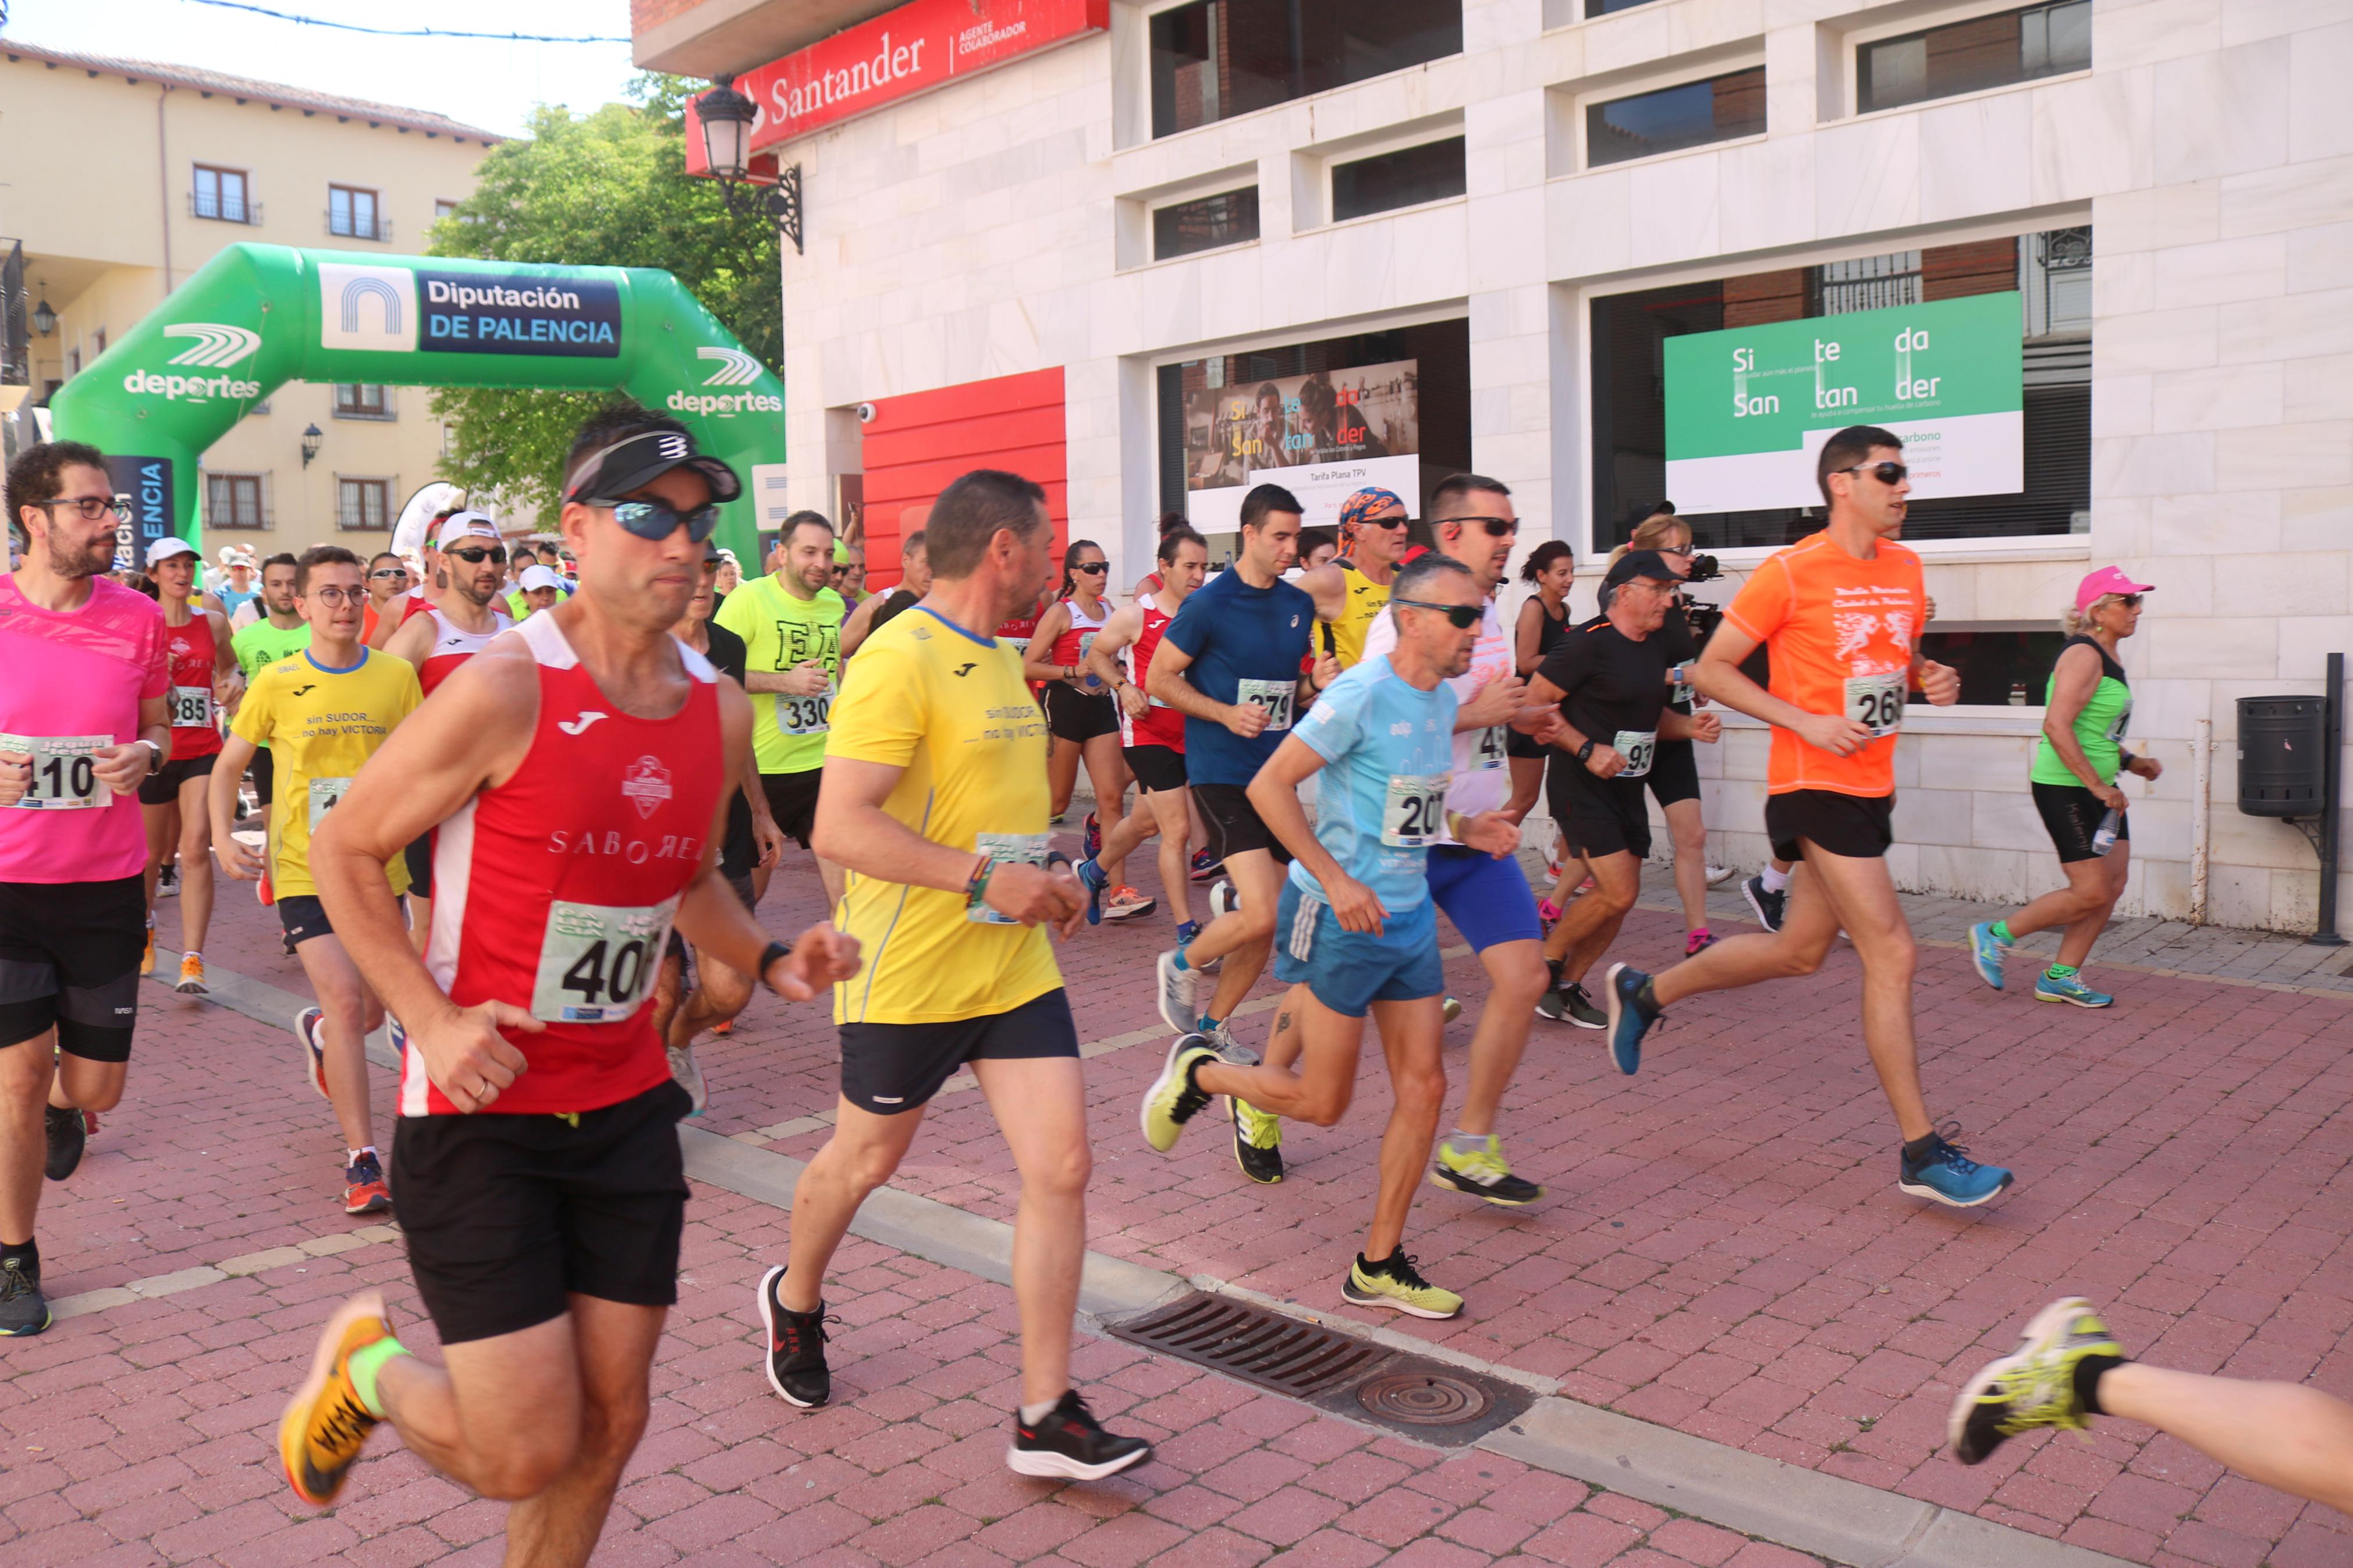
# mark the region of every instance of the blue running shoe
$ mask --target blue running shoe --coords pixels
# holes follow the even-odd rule
[[[1609,1048],[1613,1061],[1621,1073],[1632,1077],[1640,1069],[1641,1039],[1663,1012],[1651,991],[1651,975],[1619,963],[1609,969],[1604,984]]]
[[[2005,988],[2004,961],[2011,945],[1994,935],[1991,922],[1978,922],[1969,929],[1969,943],[1972,961],[1980,979],[1998,991]]]
[[[1978,1164],[1966,1157],[1967,1149],[1947,1141],[1947,1131],[1958,1132],[1958,1123],[1950,1123],[1932,1134],[1933,1143],[1924,1157],[1916,1162],[1907,1154],[1899,1156],[1899,1190],[1910,1195],[1931,1199],[1949,1206],[1967,1207],[1984,1204],[2013,1183],[2012,1172],[2003,1168]]]
[[[1107,888],[1107,877],[1090,856],[1076,862],[1073,868],[1074,873],[1088,893],[1087,921],[1090,925],[1099,925],[1102,919],[1103,896]]]
[[[2092,989],[2082,981],[2079,975],[2054,977],[2047,973],[2038,977],[2033,993],[2035,999],[2042,1002],[2064,1003],[2088,1008],[2103,1008],[2111,1005],[2115,999],[2113,995]]]
[[[1179,948],[1188,946],[1198,934],[1201,928],[1201,922],[1197,921],[1181,921],[1176,929],[1176,938]]]
[[[1094,860],[1101,853],[1103,837],[1097,812],[1090,811],[1083,821],[1082,838],[1082,853],[1084,859]]]

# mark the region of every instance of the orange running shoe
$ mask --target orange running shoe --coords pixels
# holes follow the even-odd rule
[[[724,1037],[732,1034],[734,1025],[733,1019],[730,1018],[717,1021],[712,1026],[711,1032],[715,1036]]]
[[[139,972],[142,977],[152,975],[154,970],[156,960],[155,933],[151,915],[144,934],[144,948]]]
[[[380,1292],[368,1291],[343,1304],[322,1332],[309,1374],[286,1408],[279,1430],[279,1446],[289,1481],[303,1501],[321,1508],[332,1503],[378,1419],[364,1406],[348,1372],[350,1354],[392,1334]]]
[[[204,994],[207,993],[204,961],[201,953],[191,952],[182,954],[179,969],[179,979],[175,986],[176,992],[188,994]]]
[[[352,1216],[389,1213],[393,1203],[378,1156],[372,1152],[365,1152],[345,1170],[344,1212]]]

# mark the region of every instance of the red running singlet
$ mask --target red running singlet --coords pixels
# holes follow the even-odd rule
[[[1182,711],[1150,699],[1144,716],[1123,720],[1126,732],[1124,745],[1161,745],[1181,753],[1185,749],[1185,720]],[[1154,598],[1142,600],[1143,627],[1130,649],[1133,685],[1145,689],[1151,661],[1172,618],[1161,611]]]
[[[512,779],[480,793],[436,829],[432,929],[425,962],[438,985],[461,1007],[496,999],[527,1009],[546,1025],[544,1032],[509,1031],[504,1037],[525,1056],[530,1068],[493,1101],[490,1114],[575,1113],[608,1106],[649,1090],[669,1077],[668,1062],[647,1006],[678,900],[699,871],[725,773],[713,666],[681,643],[677,649],[693,686],[680,711],[664,721],[632,718],[603,695],[548,614],[518,629],[537,662],[540,704],[528,753]],[[457,1110],[427,1078],[420,1055],[410,1050],[402,1063],[401,1115],[449,1114]]]
[[[459,666],[487,647],[495,637],[513,627],[513,620],[502,612],[495,613],[494,629],[486,633],[469,632],[453,624],[438,607],[430,610],[435,628],[432,650],[418,670],[422,693],[427,696]]]
[[[171,728],[170,751],[173,761],[217,754],[223,748],[223,740],[216,722],[216,710],[214,697],[216,649],[212,625],[205,613],[193,607],[189,622],[182,626],[164,626],[164,637],[170,666],[171,689],[168,696]]]

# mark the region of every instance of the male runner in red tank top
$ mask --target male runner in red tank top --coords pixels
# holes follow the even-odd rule
[[[436,578],[441,570],[438,543],[441,531],[452,519],[464,514],[464,508],[448,508],[436,513],[428,525],[419,549],[421,570],[418,580],[404,595],[395,599],[383,610],[363,638],[366,646],[376,650],[387,650],[391,638],[401,626],[433,606]]]
[[[508,1500],[508,1562],[585,1564],[648,1416],[648,1374],[675,1286],[686,1188],[675,1124],[685,1107],[645,1005],[671,917],[688,941],[798,1002],[857,971],[857,944],[819,923],[792,949],[770,941],[717,871],[727,759],[749,744],[749,700],[670,632],[692,594],[719,501],[741,495],[740,481],[670,418],[626,406],[591,418],[569,457],[560,525],[581,566],[581,591],[460,667],[362,773],[322,834],[317,859],[329,909],[367,978],[407,1026],[393,1171],[413,1272],[444,1345],[441,1367],[411,1355],[393,1338],[381,1291],[356,1295],[333,1315],[280,1428],[280,1451],[297,1494],[316,1506],[332,1501],[375,1423],[388,1419],[427,1462],[483,1496]],[[437,826],[435,931],[420,961],[377,867]]]
[[[433,537],[437,553],[427,611],[404,618],[384,650],[416,666],[423,693],[427,697],[457,668],[515,623],[499,607],[507,552],[493,521],[480,511],[458,511],[442,521]],[[422,952],[431,929],[432,836],[429,831],[407,846],[412,942]]]
[[[148,913],[142,973],[153,969],[155,890],[161,870],[178,856],[182,950],[176,990],[195,995],[206,993],[203,951],[215,897],[206,781],[224,743],[215,716],[234,704],[243,684],[226,616],[193,604],[199,554],[185,540],[168,536],[151,544],[145,559],[158,590],[171,665],[171,761],[138,786],[149,848],[144,885]]]

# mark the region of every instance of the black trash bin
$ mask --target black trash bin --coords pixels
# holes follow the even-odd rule
[[[2270,817],[2316,817],[2323,814],[2326,795],[2326,697],[2317,695],[2247,697],[2237,700],[2239,739],[2239,810],[2244,815]]]

